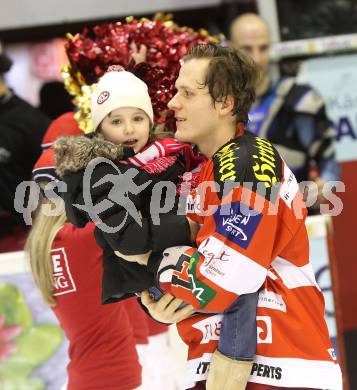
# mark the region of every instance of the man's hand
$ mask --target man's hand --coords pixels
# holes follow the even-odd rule
[[[142,265],[147,265],[148,263],[149,258],[152,251],[151,250],[146,253],[137,255],[125,255],[118,251],[115,251],[115,254],[119,257],[127,261],[132,262],[136,262]]]
[[[183,301],[174,297],[170,294],[166,293],[159,301],[155,301],[151,299],[148,291],[144,291],[141,295],[141,301],[144,306],[146,306],[151,316],[156,320],[160,322],[170,324],[179,322],[191,316],[195,311],[192,305],[188,305],[183,308],[179,309],[179,307]]]

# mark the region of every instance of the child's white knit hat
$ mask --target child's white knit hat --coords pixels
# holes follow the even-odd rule
[[[104,118],[112,111],[121,107],[135,107],[144,111],[150,119],[151,123],[153,123],[153,110],[150,97],[148,93],[148,89],[146,84],[132,73],[125,71],[109,71],[102,76],[97,84],[95,92],[91,96],[91,103],[93,130],[95,131]]]

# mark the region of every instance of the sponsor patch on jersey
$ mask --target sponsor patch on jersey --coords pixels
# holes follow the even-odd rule
[[[253,185],[253,191],[264,197],[269,201],[274,204],[278,198],[282,179],[282,161],[280,156],[270,142],[259,137],[255,137],[250,149],[251,157],[251,168],[247,171],[246,182],[252,181]]]
[[[210,364],[212,357],[212,353],[204,353],[203,355],[195,359],[188,359],[187,372],[186,379],[184,387],[186,389],[190,389],[194,387],[197,382],[208,380],[207,379]]]
[[[280,181],[280,176],[277,171],[277,164],[281,162],[276,152],[273,148],[272,144],[268,141],[258,137],[256,137],[253,149],[255,153],[252,156],[254,160],[253,171],[255,177],[259,182],[263,182],[267,188],[271,188],[275,183]]]
[[[214,158],[216,163],[215,179],[220,183],[221,183],[227,180],[237,181],[238,178],[237,175],[239,163],[238,159],[238,155],[237,153],[240,147],[234,142],[230,142],[230,143],[224,146],[216,153]]]
[[[258,316],[256,317],[257,323],[257,343],[260,344],[268,344],[272,343],[272,324],[271,317],[269,316]]]
[[[188,272],[190,283],[191,290],[195,297],[201,307],[203,307],[213,300],[217,293],[216,291],[203,282],[197,278],[197,273],[196,269],[199,262],[200,256],[198,252],[195,252],[191,258],[189,267]]]
[[[231,202],[229,212],[227,212],[227,205],[219,206],[214,215],[216,226],[216,231],[223,236],[232,242],[246,249],[247,249],[260,223],[262,216],[262,214],[252,209],[246,205],[240,202]]]
[[[270,365],[262,364],[254,362],[252,368],[251,375],[254,376],[279,380],[282,378],[282,368],[280,367]]]
[[[280,189],[280,195],[281,199],[285,202],[287,206],[291,209],[291,204],[295,196],[299,189],[299,187],[296,179],[294,175],[287,165],[285,165],[284,170],[284,179],[285,179]]]
[[[217,314],[213,316],[209,316],[198,322],[192,325],[192,327],[198,329],[202,334],[202,340],[201,338],[200,344],[206,344],[213,340],[214,340],[218,341],[220,336],[222,321],[222,315]]]
[[[213,300],[217,293],[214,289],[209,286],[202,281],[198,279],[197,274],[197,264],[199,263],[200,255],[197,251],[191,257],[185,256],[187,255],[182,255],[179,260],[173,273],[172,280],[171,282],[174,287],[186,290],[193,294],[196,300],[202,308],[203,307]]]
[[[66,253],[64,248],[60,248],[51,250],[51,256],[53,264],[53,272],[54,284],[55,290],[53,295],[56,296],[65,294],[70,293],[76,291],[76,287],[71,274],[67,259]]]
[[[278,310],[285,312],[286,312],[286,305],[281,295],[265,289],[259,292],[258,301],[257,307],[263,307]]]
[[[244,255],[237,250],[232,248],[221,240],[214,236],[211,236],[202,242],[197,250],[205,257],[204,261],[200,266],[199,270],[202,275],[227,291],[233,292],[238,295],[256,291],[255,286],[252,291],[253,284],[250,282],[256,278],[260,278],[264,279],[266,274],[266,269],[248,257]]]

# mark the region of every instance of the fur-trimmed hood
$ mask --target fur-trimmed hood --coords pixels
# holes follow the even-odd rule
[[[86,136],[73,136],[61,137],[54,143],[55,155],[55,160],[56,170],[59,176],[63,177],[65,173],[76,172],[86,167],[89,163],[89,162],[97,157],[102,157],[107,158],[113,161],[119,160],[125,157],[128,157],[133,154],[132,148],[124,147],[105,140],[96,134],[94,137]]]

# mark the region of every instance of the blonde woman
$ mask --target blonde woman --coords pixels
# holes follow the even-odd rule
[[[93,224],[87,224],[85,228],[80,229],[67,222],[61,199],[55,191],[48,197],[41,190],[41,197],[32,228],[26,246],[34,279],[46,303],[50,305],[69,341],[69,357],[67,390],[131,390],[141,385],[141,367],[139,363],[132,330],[125,307],[121,304],[101,305],[102,249],[96,244]],[[48,149],[41,156],[34,169],[34,178],[43,190],[46,182],[56,179],[53,161],[53,149]]]

